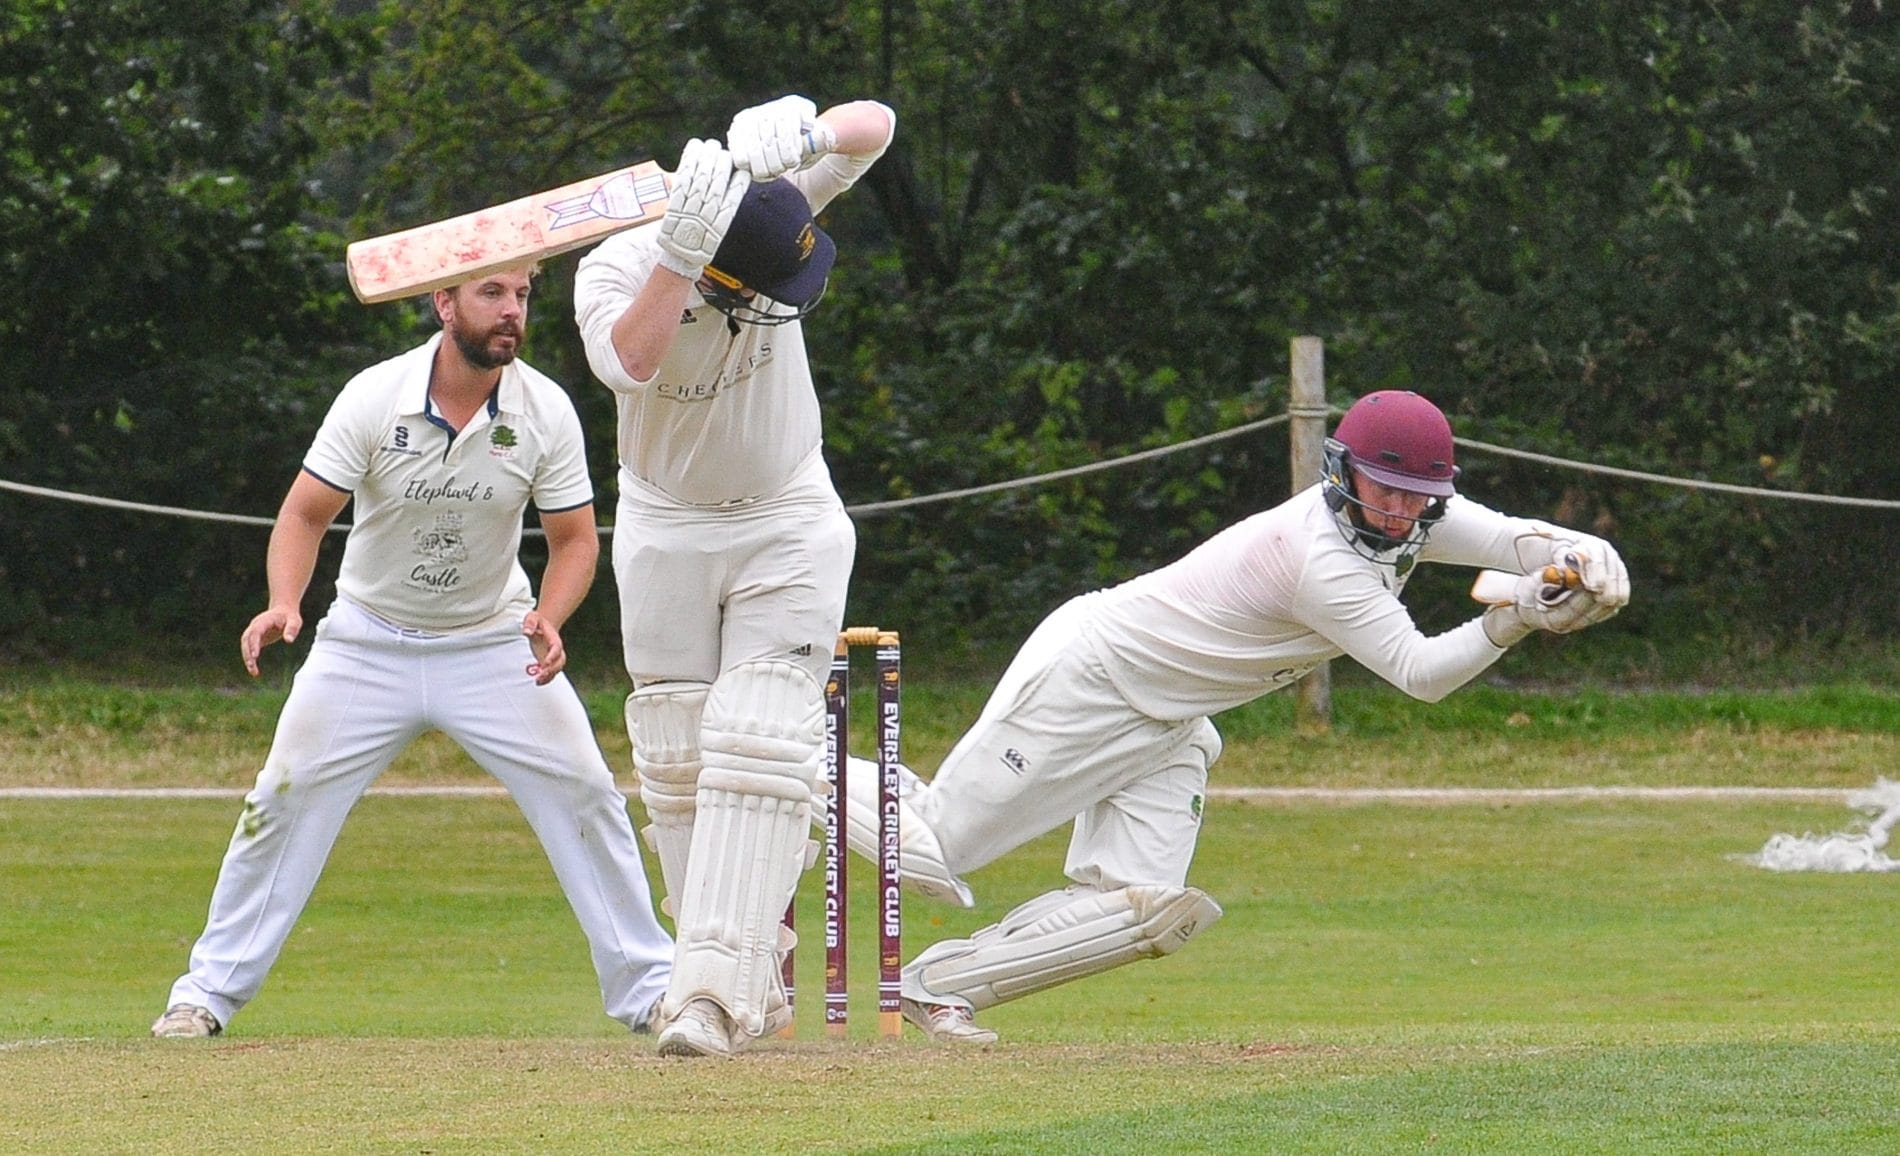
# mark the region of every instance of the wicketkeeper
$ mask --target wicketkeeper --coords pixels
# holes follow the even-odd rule
[[[1320,483],[1221,532],[1178,561],[1112,588],[1076,597],[1048,616],[1025,642],[979,716],[928,783],[907,775],[909,790],[901,801],[902,873],[914,889],[969,906],[969,890],[958,877],[1071,820],[1066,887],[1035,897],[968,938],[938,942],[917,955],[903,971],[902,1014],[933,1040],[985,1044],[998,1038],[972,1018],[985,1008],[1137,960],[1173,952],[1221,916],[1215,900],[1186,882],[1200,827],[1206,778],[1222,744],[1209,716],[1293,683],[1322,662],[1348,655],[1411,696],[1435,702],[1491,666],[1509,647],[1537,631],[1570,632],[1604,621],[1628,603],[1630,578],[1616,550],[1600,537],[1499,513],[1456,493],[1453,434],[1440,410],[1415,392],[1381,391],[1357,401],[1329,439]],[[1451,631],[1427,638],[1415,625],[1399,596],[1417,562],[1447,563],[1522,574],[1511,597]],[[874,777],[868,764],[849,781],[852,848],[875,857]],[[1551,564],[1574,575],[1578,585],[1551,582],[1542,571]]]

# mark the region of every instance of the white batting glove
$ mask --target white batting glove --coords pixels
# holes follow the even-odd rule
[[[697,280],[715,255],[750,184],[750,176],[734,169],[731,156],[717,141],[695,139],[687,142],[672,180],[668,208],[662,220],[658,237],[659,265],[691,280]]]
[[[1493,643],[1501,647],[1514,645],[1539,629],[1560,634],[1580,630],[1615,613],[1614,608],[1603,614],[1598,597],[1585,588],[1546,581],[1541,568],[1517,579],[1511,601],[1493,606],[1483,615],[1484,629]]]
[[[803,96],[789,95],[767,103],[740,111],[732,120],[727,136],[727,147],[732,154],[735,167],[750,174],[755,181],[771,179],[810,163],[835,148],[835,132],[817,119],[815,103]]]

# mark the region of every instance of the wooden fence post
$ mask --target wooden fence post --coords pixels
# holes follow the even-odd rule
[[[1297,336],[1290,341],[1291,381],[1289,411],[1291,492],[1297,493],[1320,480],[1324,467],[1323,443],[1327,435],[1329,414],[1326,399],[1322,340],[1316,336]],[[1296,683],[1296,730],[1303,734],[1323,734],[1330,731],[1332,719],[1330,666],[1324,662]]]

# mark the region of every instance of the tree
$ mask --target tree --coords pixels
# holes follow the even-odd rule
[[[147,502],[271,513],[300,453],[285,431],[334,391],[341,348],[374,333],[373,319],[350,307],[336,263],[343,247],[335,235],[311,224],[321,199],[308,180],[320,144],[301,112],[307,94],[369,47],[359,34],[316,4],[27,0],[10,8],[0,39],[0,244],[13,302],[0,324],[0,471],[16,480]],[[13,631],[58,636],[62,616],[122,606],[132,618],[186,625],[205,601],[216,605],[239,582],[254,593],[262,546],[234,552],[228,532],[35,502],[10,510],[0,600]]]

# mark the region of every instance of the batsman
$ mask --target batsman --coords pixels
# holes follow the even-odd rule
[[[694,139],[682,149],[664,219],[614,235],[589,252],[577,268],[576,317],[592,371],[616,395],[619,493],[612,555],[621,606],[624,658],[633,686],[625,711],[641,795],[677,935],[673,978],[660,1010],[660,1053],[674,1056],[732,1056],[785,1021],[780,918],[815,850],[809,836],[812,790],[823,758],[823,685],[845,604],[856,538],[822,456],[820,411],[800,327],[826,287],[836,249],[813,215],[857,182],[890,145],[896,116],[880,102],[854,101],[818,112],[813,101],[795,94],[740,111],[724,140]]]
[[[1539,631],[1567,633],[1604,621],[1627,604],[1631,583],[1619,553],[1603,538],[1500,513],[1455,492],[1454,438],[1443,412],[1418,393],[1381,390],[1354,403],[1327,442],[1323,478],[1285,502],[1229,527],[1171,564],[1115,587],[1078,596],[1049,615],[1024,643],[977,718],[928,783],[908,774],[900,808],[902,875],[915,890],[969,906],[970,892],[960,877],[1046,832],[1072,821],[1065,886],[1034,897],[971,937],[933,943],[903,968],[901,1008],[906,1019],[935,1041],[987,1045],[998,1037],[973,1017],[986,1008],[1140,959],[1172,953],[1221,916],[1216,900],[1186,882],[1200,827],[1207,774],[1222,748],[1211,716],[1293,683],[1322,662],[1347,655],[1416,699],[1435,702],[1483,672],[1515,644]],[[1502,599],[1457,628],[1428,638],[1399,598],[1417,562],[1447,563],[1521,574]],[[875,807],[868,765],[850,778],[849,831],[854,850],[874,857]]]

